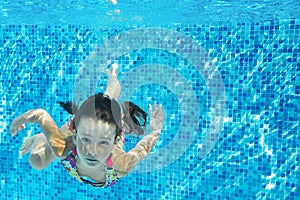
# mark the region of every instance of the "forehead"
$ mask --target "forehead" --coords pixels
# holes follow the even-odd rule
[[[114,124],[110,124],[102,121],[100,120],[96,120],[90,117],[84,116],[82,116],[79,121],[77,126],[76,126],[78,134],[84,134],[92,136],[102,136],[111,138],[115,136],[116,132],[116,127]]]

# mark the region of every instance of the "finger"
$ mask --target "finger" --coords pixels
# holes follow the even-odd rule
[[[163,112],[162,104],[160,104],[159,107],[159,111],[162,112]]]
[[[164,113],[162,105],[160,105],[159,108],[159,113],[164,120]]]
[[[12,136],[14,136],[16,131],[16,130],[13,125],[10,127],[10,132]]]
[[[21,125],[17,128],[12,127],[10,130],[11,135],[14,136],[21,130],[25,128],[25,125],[23,124]]]
[[[152,106],[153,105],[149,104],[149,109],[151,115],[152,113]]]
[[[156,114],[159,114],[160,112],[160,104],[157,104],[156,107]]]
[[[157,107],[158,112],[159,114],[161,109],[161,105],[160,103]]]
[[[13,127],[10,131],[11,135],[14,136],[18,133],[18,130],[14,128]]]

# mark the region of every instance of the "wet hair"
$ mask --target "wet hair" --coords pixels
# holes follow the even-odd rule
[[[126,102],[122,103],[123,112],[124,114],[121,121],[121,111],[120,106],[117,101],[107,96],[102,93],[98,93],[90,97],[82,103],[82,104],[78,109],[77,105],[69,101],[65,103],[60,101],[59,103],[61,107],[65,109],[69,114],[74,115],[74,117],[71,123],[72,128],[76,130],[76,126],[82,116],[88,116],[93,118],[116,126],[116,137],[121,135],[122,129],[125,130],[125,134],[129,134],[133,132],[137,135],[143,135],[145,130],[147,113],[132,102]],[[122,119],[123,123],[124,127],[122,127]]]
[[[121,120],[121,111],[120,106],[116,100],[110,98],[102,93],[98,93],[90,97],[82,103],[82,104],[79,108],[74,104],[70,101],[65,103],[61,102],[58,102],[66,111],[74,116],[73,121],[72,119],[71,125],[74,130],[76,130],[76,126],[79,122],[82,116],[86,116],[94,118],[92,119],[100,120],[106,123],[112,124],[116,126],[116,137],[120,135],[121,135],[121,129],[122,125]]]
[[[147,113],[139,107],[132,102],[128,101],[126,101],[121,104],[123,112],[123,118],[122,116],[123,126],[124,130],[126,134],[134,133],[139,136],[144,134],[146,127],[146,125]]]

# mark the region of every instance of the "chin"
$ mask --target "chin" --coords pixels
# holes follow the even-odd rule
[[[90,161],[86,159],[85,160],[85,164],[90,167],[94,167],[102,165],[102,162],[97,160],[98,161]]]

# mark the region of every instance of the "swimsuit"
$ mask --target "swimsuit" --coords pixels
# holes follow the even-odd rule
[[[69,152],[68,156],[63,160],[61,162],[64,167],[68,172],[71,176],[75,177],[78,181],[95,187],[99,187],[104,188],[114,185],[119,179],[115,170],[112,166],[112,161],[111,157],[108,158],[106,162],[106,168],[105,166],[106,176],[106,182],[96,182],[92,180],[87,177],[80,176],[77,171],[76,165],[76,161],[77,155],[76,148],[73,149],[73,150]]]

